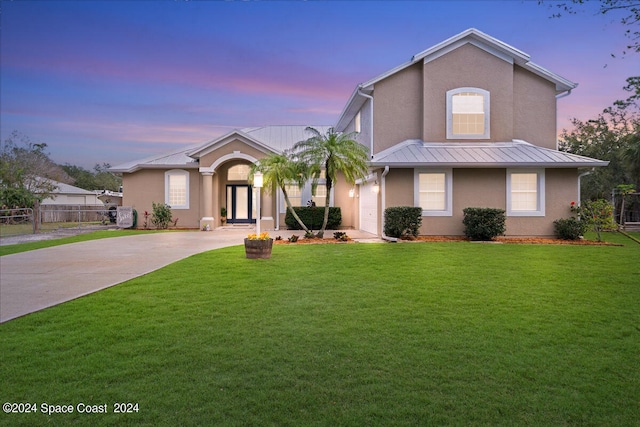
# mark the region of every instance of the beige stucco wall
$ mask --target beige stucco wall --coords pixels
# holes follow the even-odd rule
[[[536,145],[552,149],[557,149],[557,135],[555,86],[556,85],[520,67],[516,66],[514,76],[514,139],[521,139]]]
[[[265,156],[264,152],[248,145],[241,141],[236,139],[226,144],[216,148],[215,150],[202,156],[199,163],[200,167],[210,167],[215,161],[224,156],[233,154],[236,151],[250,156],[254,158],[259,159]]]
[[[376,153],[408,139],[420,139],[422,132],[422,63],[417,63],[375,84],[374,93],[374,152]]]
[[[553,220],[570,217],[571,213],[569,208],[571,201],[576,201],[578,198],[578,173],[576,169],[547,169],[545,173],[546,187],[545,201],[546,213],[545,217],[507,217],[506,225],[507,229],[507,235],[522,236],[530,236],[534,235],[549,236],[554,236]]]
[[[423,140],[429,142],[446,142],[446,91],[462,87],[471,87],[483,89],[490,92],[490,138],[482,141],[511,141],[513,134],[513,65],[471,44],[466,44],[441,57],[424,64],[424,127]]]
[[[144,169],[131,173],[123,173],[123,206],[131,206],[138,211],[138,217],[137,228],[143,227],[144,221],[144,211],[152,212],[152,207],[153,203],[165,203],[165,174],[166,170],[156,169]],[[173,219],[178,219],[177,227],[194,228],[198,228],[201,215],[200,192],[201,194],[201,181],[199,171],[192,169],[182,169],[189,171],[189,203],[190,209],[172,209],[172,215]]]
[[[453,169],[453,178],[452,216],[431,216],[423,217],[420,235],[464,235],[463,209],[467,207],[482,207],[506,209],[506,169]],[[570,217],[569,204],[577,199],[577,178],[578,174],[576,169],[546,169],[545,174],[546,187],[545,196],[546,215],[542,217],[507,217],[506,226],[506,236],[530,236],[539,235],[554,236],[553,220]],[[386,207],[397,206],[414,206],[414,169],[392,169],[386,177],[387,194],[386,199]]]
[[[427,142],[461,141],[506,142],[516,139],[522,139],[542,147],[556,148],[556,101],[554,84],[518,66],[504,60],[471,44],[466,44],[442,56],[424,64],[419,62],[376,83],[374,90],[374,149],[376,153],[408,139],[422,139]],[[490,94],[490,138],[482,140],[446,140],[446,92],[461,87],[472,87],[487,90]]]

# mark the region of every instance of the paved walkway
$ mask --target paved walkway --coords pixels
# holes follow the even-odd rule
[[[210,232],[176,232],[134,235],[69,244],[0,257],[0,323],[95,292],[145,274],[197,253],[229,246],[242,244],[245,237],[252,229],[220,229]],[[356,240],[369,241],[379,241],[374,235],[349,229],[348,235]],[[279,231],[269,233],[274,236],[280,235],[284,238],[301,232]],[[332,237],[333,232],[326,232],[326,236]]]

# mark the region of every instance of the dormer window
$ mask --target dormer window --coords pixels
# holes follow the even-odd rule
[[[459,88],[448,91],[446,95],[447,121],[447,139],[488,139],[490,136],[489,122],[490,112],[490,99],[489,92],[485,90],[477,88],[466,87],[464,88]]]

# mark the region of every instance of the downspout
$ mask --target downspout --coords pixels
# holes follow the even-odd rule
[[[374,105],[373,96],[366,94],[362,91],[360,87],[359,86],[357,93],[362,96],[370,100],[371,102],[370,126],[370,157],[373,158],[374,142],[373,132],[374,114]]]
[[[567,90],[569,91],[565,91],[565,92],[558,95],[556,95],[556,100],[563,98],[570,95],[572,91],[572,89]]]
[[[387,236],[384,232],[385,214],[384,214],[386,207],[386,178],[385,178],[389,171],[389,166],[387,165],[381,175],[381,207],[382,213],[381,217],[382,221],[382,231],[381,235],[383,240],[386,240],[392,242],[397,242],[398,239],[393,237]]]
[[[570,89],[556,96],[556,101],[559,99],[566,97],[570,95],[572,91],[572,89]],[[558,122],[557,113],[557,102],[556,105],[556,131],[557,129],[557,120]],[[556,145],[555,149],[558,150],[558,139],[556,134]]]

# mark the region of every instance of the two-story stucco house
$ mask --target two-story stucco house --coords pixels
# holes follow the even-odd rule
[[[578,199],[580,174],[592,167],[606,166],[607,162],[557,151],[556,99],[570,94],[576,84],[530,61],[529,55],[475,29],[469,29],[412,57],[409,61],[356,87],[334,128],[341,132],[356,132],[356,139],[370,150],[370,176],[352,188],[343,181],[336,183],[331,195],[332,205],[342,208],[343,227],[359,229],[382,235],[384,209],[393,206],[421,206],[423,213],[422,235],[463,235],[463,209],[467,207],[493,207],[507,211],[506,235],[541,236],[553,234],[553,220],[568,216],[569,203]],[[304,126],[269,126],[238,130],[199,146],[122,165],[111,169],[123,174],[124,204],[140,210],[150,210],[152,202],[165,202],[172,206],[174,217],[180,217],[180,225],[189,227],[218,226],[220,209],[225,206],[229,223],[255,222],[257,190],[252,189],[247,179],[249,165],[269,153],[280,152],[309,137]],[[263,230],[284,228],[285,207],[280,192],[261,190],[261,225]],[[299,190],[294,186],[290,187],[293,204],[306,205],[313,197],[308,186]],[[320,185],[314,201],[324,200],[323,189]],[[324,133],[328,126],[313,126]]]

